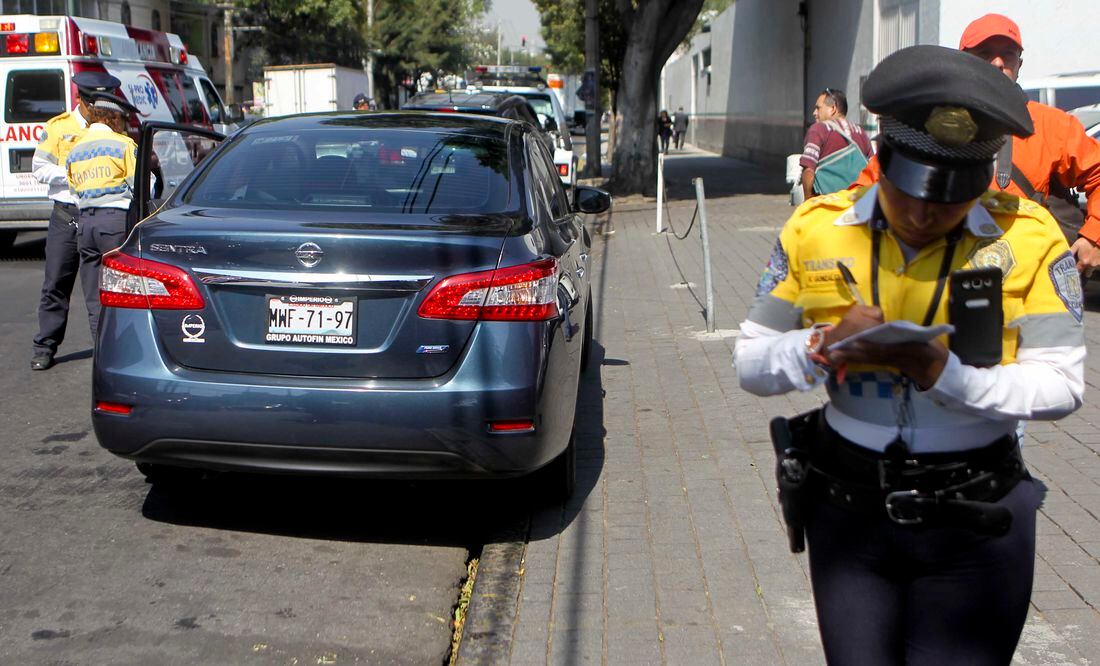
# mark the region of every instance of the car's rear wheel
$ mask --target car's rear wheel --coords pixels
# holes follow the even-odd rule
[[[198,470],[145,462],[135,462],[138,471],[144,475],[148,483],[159,486],[170,487],[176,487],[197,481],[202,476],[202,472]]]
[[[590,360],[593,335],[593,311],[594,305],[591,297],[591,293],[589,293],[584,325],[585,329],[581,353],[581,364],[580,368],[582,374],[586,372],[589,365]]]
[[[554,502],[564,502],[571,498],[576,488],[576,474],[577,452],[575,426],[571,432],[567,447],[558,457],[541,470],[543,476],[542,480],[543,496],[547,499]]]
[[[6,252],[12,249],[18,232],[14,231],[0,231],[0,252]]]

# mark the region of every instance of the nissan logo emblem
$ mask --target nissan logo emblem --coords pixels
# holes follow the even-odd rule
[[[310,242],[306,242],[299,246],[295,252],[295,256],[302,265],[307,268],[312,268],[319,264],[323,258],[324,254],[322,250],[316,243]]]

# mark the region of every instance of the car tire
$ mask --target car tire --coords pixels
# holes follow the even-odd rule
[[[14,231],[4,231],[0,233],[0,253],[5,253],[9,251],[13,248],[18,232]]]
[[[542,470],[543,477],[542,482],[543,491],[542,496],[546,499],[555,503],[568,501],[574,493],[576,488],[576,474],[577,452],[575,425],[570,434],[569,441],[565,450]]]
[[[200,471],[191,469],[159,464],[143,462],[136,462],[135,464],[139,472],[144,475],[148,483],[155,486],[172,488],[182,486],[196,481],[203,475]]]
[[[582,345],[580,370],[582,375],[586,372],[590,363],[591,352],[593,337],[593,314],[594,304],[591,296],[591,292],[589,292],[584,325],[585,330]]]

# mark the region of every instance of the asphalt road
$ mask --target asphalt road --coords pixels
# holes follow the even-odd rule
[[[452,613],[471,552],[476,554],[482,540],[516,515],[487,513],[482,507],[513,503],[493,501],[516,486],[390,483],[224,475],[174,493],[151,487],[130,463],[101,450],[89,425],[91,350],[83,302],[75,303],[58,365],[46,373],[29,371],[30,343],[37,326],[36,305],[43,271],[42,242],[31,239],[0,260],[0,379],[3,462],[0,473],[0,662],[37,664],[258,663],[293,664],[395,663],[440,664],[450,650]]]

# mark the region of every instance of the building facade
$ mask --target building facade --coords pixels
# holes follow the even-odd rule
[[[874,133],[876,120],[860,105],[862,84],[875,64],[898,49],[917,44],[939,44],[956,48],[963,29],[971,20],[994,10],[1018,21],[1025,44],[1021,81],[1057,74],[1100,70],[1100,62],[1090,50],[1091,38],[1088,19],[1095,12],[1095,0],[1001,0],[994,9],[984,0],[738,0],[710,23],[709,28],[669,60],[662,73],[661,107],[673,111],[682,106],[693,115],[687,140],[704,149],[780,169],[786,155],[800,151],[816,97],[826,87],[843,89],[849,98],[849,118]]]

